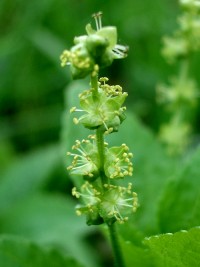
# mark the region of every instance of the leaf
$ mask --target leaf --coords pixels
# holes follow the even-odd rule
[[[145,267],[155,267],[153,264],[152,260],[151,255],[147,249],[145,249],[145,247],[136,246],[135,244],[128,241],[121,240],[121,247],[123,252],[125,263],[126,266],[130,266]]]
[[[167,232],[171,232],[178,231],[181,229],[188,229],[195,226],[199,225],[200,217],[200,183],[199,179],[200,171],[200,146],[193,154],[185,160],[182,161],[179,167],[169,182],[164,194],[160,203],[159,211],[160,225],[162,231]]]
[[[66,251],[75,258],[87,266],[94,266],[95,260],[96,262],[95,253],[91,255],[84,239],[90,231],[95,228],[86,226],[84,217],[78,217],[75,213],[75,202],[68,198],[65,198],[59,195],[41,194],[36,194],[34,195],[23,199],[11,208],[7,212],[1,220],[1,232],[23,236],[39,244],[57,247],[62,250]]]
[[[72,267],[78,267],[82,266],[77,262],[69,257],[62,255],[58,250],[54,249],[48,250],[41,246],[35,244],[22,238],[16,236],[2,235],[0,238],[0,265],[6,267],[42,267],[46,266],[51,267],[61,267],[65,266]]]
[[[167,234],[156,236],[151,237],[145,240],[145,243],[149,248],[155,263],[154,264],[155,267],[199,267],[200,259],[200,228],[198,227],[192,229],[188,231],[181,231],[174,234]]]
[[[9,167],[1,176],[0,185],[0,209],[1,213],[7,209],[19,200],[28,195],[33,193],[44,185],[45,182],[60,160],[60,151],[59,146],[55,145],[56,146],[50,146],[34,152],[20,158],[11,165]]]

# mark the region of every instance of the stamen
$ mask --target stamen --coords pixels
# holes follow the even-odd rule
[[[116,44],[112,50],[114,51],[112,52],[115,52],[118,56],[122,57],[126,57],[127,55],[128,50],[128,46],[124,46],[122,45]]]
[[[95,20],[97,31],[102,28],[102,23],[101,18],[103,13],[101,12],[99,12],[92,15],[92,16]]]
[[[106,77],[102,77],[98,80],[101,82],[103,82],[104,86],[106,83],[109,79]]]

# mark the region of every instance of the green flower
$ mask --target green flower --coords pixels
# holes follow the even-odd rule
[[[98,190],[93,187],[89,182],[85,182],[81,187],[80,192],[76,190],[78,189],[75,186],[72,190],[72,195],[76,197],[77,198],[81,198],[82,202],[82,204],[77,205],[76,208],[76,214],[80,216],[81,215],[85,214],[87,217],[87,224],[90,225],[100,224],[103,223],[103,219],[101,218],[99,214],[99,210],[98,206],[101,200],[100,198],[101,194]]]
[[[138,204],[137,194],[134,192],[132,192],[132,185],[133,184],[129,183],[127,188],[125,187],[118,186],[105,184],[104,186],[106,189],[105,193],[103,195],[99,204],[100,214],[104,219],[104,220],[112,223],[113,219],[119,222],[119,223],[123,223],[128,220],[128,215],[131,213],[136,211]]]
[[[133,154],[132,153],[128,153],[129,149],[125,144],[123,144],[119,147],[113,147],[106,150],[105,157],[105,162],[104,167],[107,178],[108,177],[112,179],[115,178],[122,178],[125,176],[132,176],[133,170],[133,166],[131,160],[131,159],[133,156]]]
[[[128,48],[125,46],[117,44],[117,31],[116,27],[112,26],[102,27],[101,16],[102,18],[102,12],[93,15],[94,18],[96,23],[96,30],[93,29],[89,23],[86,27],[86,31],[88,35],[88,37],[86,40],[86,45],[88,50],[92,54],[94,58],[96,58],[98,64],[103,67],[106,66],[110,65],[114,59],[119,59],[123,58],[127,56]],[[103,49],[99,49],[99,47],[104,47],[104,51]]]
[[[127,188],[119,186],[105,184],[104,187],[105,191],[101,191],[88,182],[85,182],[81,187],[79,192],[75,186],[72,190],[72,195],[77,198],[81,198],[82,204],[76,205],[76,211],[77,215],[83,215],[83,214],[87,215],[89,225],[90,224],[99,224],[103,222],[112,223],[116,221],[123,223],[128,220],[128,215],[137,210],[138,204],[137,194],[134,192],[132,192],[132,185],[133,184],[129,183]]]
[[[61,61],[61,66],[64,67],[65,65],[69,65],[71,70],[72,75],[74,79],[80,79],[85,77],[94,70],[94,65],[95,65],[93,60],[88,53],[87,49],[85,47],[84,43],[78,43],[78,44],[72,47],[70,51],[66,50],[64,50],[60,57]]]
[[[114,59],[120,59],[126,57],[128,49],[124,46],[117,44],[117,31],[116,27],[110,26],[106,27],[102,27],[101,19],[102,13],[100,12],[92,16],[95,18],[97,31],[93,29],[89,23],[86,27],[86,31],[88,35],[79,36],[74,38],[74,46],[69,50],[65,50],[60,57],[61,61],[61,66],[70,65],[73,78],[78,79],[83,78],[92,73],[97,65],[101,68],[111,65]]]
[[[184,79],[178,79],[174,77],[170,79],[170,85],[160,84],[157,88],[158,101],[161,103],[166,103],[167,107],[172,111],[179,109],[180,105],[180,103],[184,104],[189,107],[195,107],[197,103],[197,99],[199,96],[198,89],[196,84],[194,80],[188,78],[188,77]]]
[[[82,109],[78,109],[74,106],[71,110],[71,112],[77,111],[78,112],[84,112],[85,114],[79,117],[74,119],[74,123],[81,123],[87,128],[91,129],[95,129],[100,126],[104,126],[104,130],[108,132],[117,131],[120,124],[121,124],[125,117],[124,113],[125,107],[121,107],[123,104],[127,96],[127,93],[123,92],[121,87],[117,85],[115,86],[110,86],[106,84],[100,84],[98,91],[98,102],[93,96],[93,89],[87,90],[79,95],[80,101],[80,105]]]
[[[95,141],[91,142],[92,141],[83,139],[82,141],[76,140],[76,144],[72,147],[72,150],[76,150],[77,152],[78,153],[73,153],[69,152],[66,154],[73,157],[73,159],[71,165],[67,168],[70,172],[71,174],[76,175],[80,175],[84,176],[85,179],[89,179],[92,180],[97,178],[98,176],[99,162],[97,148]]]
[[[186,56],[188,53],[188,41],[184,38],[181,36],[178,36],[174,37],[164,37],[163,40],[164,46],[162,50],[162,54],[166,59],[169,63],[174,63],[177,58],[180,58]]]
[[[189,123],[180,121],[179,117],[175,115],[168,124],[166,124],[162,125],[160,132],[160,139],[166,146],[167,144],[167,151],[170,155],[174,155],[183,153],[186,147],[188,146],[189,142],[189,137],[191,134],[191,127]]]

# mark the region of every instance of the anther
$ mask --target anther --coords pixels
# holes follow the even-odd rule
[[[99,12],[92,15],[92,16],[95,20],[97,31],[102,28],[102,24],[101,19],[103,13],[101,12]]]

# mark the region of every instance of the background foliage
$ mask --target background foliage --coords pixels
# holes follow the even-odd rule
[[[83,34],[86,23],[92,21],[91,14],[100,10],[104,12],[103,25],[117,25],[120,43],[130,46],[129,57],[122,61],[116,61],[109,69],[105,69],[102,74],[108,76],[111,84],[120,84],[130,94],[127,101],[128,113],[127,120],[123,123],[118,134],[111,135],[110,144],[117,145],[126,142],[134,154],[134,185],[139,197],[140,207],[127,225],[119,227],[122,246],[128,266],[198,266],[200,246],[199,241],[200,200],[199,183],[200,152],[198,146],[199,134],[198,119],[194,126],[195,131],[193,146],[182,158],[171,158],[166,155],[156,136],[159,124],[166,119],[162,108],[156,104],[155,88],[158,82],[165,81],[176,71],[176,67],[168,66],[160,55],[162,37],[172,32],[176,26],[176,18],[180,12],[177,2],[171,0],[139,1],[55,0],[33,1],[15,0],[1,0],[0,6],[0,143],[0,266],[3,262],[5,267],[29,266],[104,266],[113,264],[106,230],[86,226],[84,218],[77,217],[74,213],[75,202],[70,195],[72,183],[65,169],[66,164],[65,153],[77,138],[84,138],[87,133],[83,128],[78,133],[67,111],[75,103],[78,92],[82,87],[78,81],[72,82],[69,71],[60,67],[59,57],[63,49],[71,46],[75,35]],[[199,54],[192,59],[192,74],[200,85],[198,70]],[[176,233],[182,230],[188,231],[166,236],[168,232]],[[186,250],[187,254],[184,260],[180,257]],[[72,182],[78,183],[75,177]],[[148,240],[143,238],[151,236]]]

